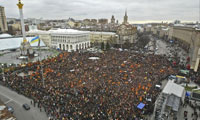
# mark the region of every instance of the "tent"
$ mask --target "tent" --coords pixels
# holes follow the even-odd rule
[[[91,57],[88,59],[93,60],[97,60],[101,58],[97,57]]]
[[[143,109],[145,105],[144,103],[140,103],[137,107],[139,109]]]
[[[172,108],[172,110],[177,111],[178,111],[181,101],[184,102],[185,95],[186,95],[184,87],[181,86],[171,81],[168,81],[168,82],[162,92],[164,94],[167,96],[167,100],[166,105]]]

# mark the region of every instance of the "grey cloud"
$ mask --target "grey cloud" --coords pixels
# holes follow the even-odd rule
[[[198,10],[199,8],[199,0],[21,0],[24,4],[24,14],[25,18],[39,18],[41,17],[49,19],[65,19],[71,17],[76,19],[93,18],[106,18],[110,19],[111,15],[115,15],[116,19],[122,20],[124,15],[126,7],[128,11],[129,20],[135,22],[133,21],[156,20],[172,20],[179,19],[183,21],[197,21],[199,16]],[[19,15],[18,10],[16,5],[18,0],[1,0],[0,5],[4,6],[6,10],[7,17],[18,17]]]

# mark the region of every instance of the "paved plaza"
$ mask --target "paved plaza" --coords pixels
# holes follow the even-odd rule
[[[5,63],[9,65],[10,64],[19,64],[23,63],[32,62],[40,60],[45,59],[52,56],[58,55],[60,53],[56,50],[46,49],[37,50],[39,49],[35,50],[34,51],[40,56],[27,60],[21,60],[17,58],[20,56],[20,52],[19,50],[12,52],[13,51],[9,52],[2,52],[2,55],[0,57],[0,63],[6,64]]]

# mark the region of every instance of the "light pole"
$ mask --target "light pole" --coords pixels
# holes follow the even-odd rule
[[[4,64],[1,64],[2,70],[2,74],[3,80],[5,83],[5,79],[4,68]]]

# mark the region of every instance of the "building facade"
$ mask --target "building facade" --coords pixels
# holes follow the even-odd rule
[[[158,37],[170,40],[178,41],[180,45],[185,51],[189,53],[190,61],[190,69],[193,69],[195,72],[198,71],[200,59],[200,30],[196,29],[192,27],[182,26],[175,26],[167,27],[157,26],[153,26],[155,27],[151,27],[151,32],[155,35],[160,36]]]
[[[4,7],[0,6],[0,32],[4,32],[8,31],[8,28],[5,14]]]
[[[68,52],[75,51],[89,48],[90,46],[89,33],[87,32],[81,32],[75,31],[72,33],[66,33],[68,32],[62,33],[61,32],[53,33],[51,35],[52,41],[51,43],[53,48],[59,48],[61,50],[70,51]]]
[[[125,42],[134,43],[137,38],[137,27],[133,27],[132,25],[128,23],[128,19],[127,12],[125,12],[124,20],[122,24],[118,27],[117,32],[118,36],[119,34],[119,39],[117,43],[118,44],[124,44]]]
[[[96,44],[94,45],[101,44],[103,41],[104,44],[109,43],[110,45],[115,44],[116,44],[116,41],[118,38],[117,34],[112,32],[90,32],[90,40],[91,44]]]
[[[108,24],[108,19],[102,18],[103,19],[99,19],[98,22],[100,24]]]
[[[32,36],[39,36],[40,40],[42,40],[45,44],[47,46],[56,49],[67,51],[69,52],[74,51],[86,49],[90,47],[90,41],[89,32],[85,31],[81,31],[70,29],[55,29],[57,30],[41,31],[40,30],[27,32],[27,35]]]

